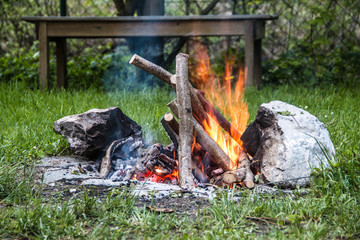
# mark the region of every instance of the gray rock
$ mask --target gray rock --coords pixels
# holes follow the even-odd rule
[[[269,103],[263,104],[259,107],[255,121],[249,125],[241,138],[248,153],[253,156],[259,163],[258,168],[260,169],[263,179],[268,182],[274,182],[281,187],[287,187],[304,186],[308,184],[310,175],[313,168],[325,168],[329,166],[328,159],[332,159],[335,153],[335,149],[325,125],[307,111],[292,105],[279,101],[273,101]]]
[[[141,137],[142,133],[139,125],[128,117],[117,107],[112,107],[107,109],[92,109],[84,113],[75,115],[67,116],[54,122],[53,126],[53,130],[67,139],[70,145],[70,149],[77,155],[92,157],[99,155],[115,140],[131,136]]]

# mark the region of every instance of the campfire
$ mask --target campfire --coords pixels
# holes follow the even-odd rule
[[[333,157],[335,150],[325,125],[307,111],[287,103],[274,101],[260,105],[255,120],[247,126],[249,115],[247,106],[244,100],[244,82],[246,71],[239,67],[236,82],[232,76],[235,57],[228,56],[225,65],[225,77],[221,80],[211,71],[209,58],[200,44],[193,47],[201,51],[195,52],[196,64],[189,64],[188,54],[178,54],[176,58],[176,73],[172,74],[159,66],[137,55],[131,58],[130,63],[156,76],[171,86],[176,93],[176,99],[167,104],[171,112],[166,113],[160,121],[172,143],[166,147],[156,143],[146,148],[142,135],[141,126],[129,118],[117,106],[106,109],[93,109],[81,114],[64,117],[54,122],[53,130],[67,138],[74,153],[94,159],[98,159],[99,165],[92,169],[96,169],[94,176],[113,181],[137,180],[178,185],[185,190],[191,190],[198,186],[218,185],[232,187],[236,185],[253,189],[255,179],[284,188],[309,185],[310,173],[314,168],[323,169],[329,165],[327,161]],[[81,171],[90,174],[80,166]]]
[[[248,118],[247,106],[243,101],[244,73],[240,71],[238,80],[233,91],[231,84],[232,78],[231,73],[235,58],[227,60],[225,68],[225,92],[221,91],[220,82],[211,70],[208,56],[202,57],[194,70],[195,74],[189,72],[188,54],[178,54],[176,58],[176,74],[173,74],[137,55],[131,58],[130,63],[156,76],[172,86],[178,97],[167,105],[173,113],[166,113],[160,122],[173,143],[165,148],[159,144],[152,145],[143,156],[127,174],[125,180],[135,179],[169,183],[178,183],[184,189],[191,189],[198,185],[214,184],[218,185],[231,184],[238,184],[250,188],[254,187],[254,174],[251,168],[252,157],[244,151],[240,138],[242,133],[245,129]],[[105,176],[110,172],[110,157],[104,157],[101,166],[100,175]],[[189,75],[196,80],[203,90],[196,89],[190,84]],[[232,125],[215,107],[212,102],[217,102],[217,107],[231,118]]]

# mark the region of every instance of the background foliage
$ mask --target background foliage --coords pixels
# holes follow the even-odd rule
[[[276,84],[291,83],[300,83],[310,86],[323,83],[330,84],[344,82],[353,85],[359,83],[359,75],[357,68],[360,64],[360,32],[359,28],[360,16],[360,4],[351,0],[297,0],[293,1],[283,0],[218,0],[209,14],[274,14],[280,16],[277,21],[267,23],[267,35],[264,40],[263,49],[264,83]],[[33,25],[19,20],[23,16],[53,16],[59,15],[59,0],[28,0],[20,1],[8,0],[0,2],[0,80],[23,79],[32,86],[36,86],[37,66],[38,58],[36,37]],[[122,40],[103,39],[75,40],[68,40],[69,50],[69,72],[74,76],[69,75],[69,85],[78,88],[93,85],[104,87],[98,76],[103,77],[109,67],[114,75],[106,74],[113,79],[106,82],[113,82],[116,76],[123,76],[124,70],[122,66],[120,72],[114,73],[114,65],[121,67],[118,63],[112,64],[112,60],[118,60],[114,54],[119,54],[123,57],[130,53],[126,51],[114,51],[117,46],[126,46],[126,42]],[[116,16],[117,12],[113,1],[83,0],[79,1],[67,1],[69,16]],[[191,15],[203,13],[209,1],[191,0],[165,0],[165,15]],[[230,51],[228,49],[243,47],[243,42],[239,36],[230,38],[208,38],[203,41],[209,44],[210,54],[215,65],[222,61],[222,57],[217,53]],[[165,52],[171,52],[173,44],[166,45]],[[72,83],[71,78],[81,79],[81,83]],[[52,65],[55,60],[51,59]],[[95,67],[94,61],[98,62]],[[13,65],[13,69],[8,68]]]

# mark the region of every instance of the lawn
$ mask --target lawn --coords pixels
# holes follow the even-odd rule
[[[101,201],[89,191],[85,191],[82,198],[74,198],[64,201],[60,198],[46,199],[39,194],[41,187],[33,183],[31,176],[34,163],[44,155],[64,155],[69,154],[67,141],[52,131],[52,125],[55,120],[67,115],[80,113],[93,108],[105,108],[117,105],[132,119],[142,126],[147,143],[160,142],[164,144],[169,142],[159,123],[160,119],[167,110],[166,104],[175,97],[168,89],[146,89],[136,92],[122,91],[107,93],[94,89],[79,91],[48,91],[30,90],[20,82],[8,84],[0,82],[0,238],[102,239],[109,238],[118,239],[122,238],[181,239],[237,239],[242,238],[285,239],[309,239],[360,238],[360,212],[358,208],[360,197],[359,191],[360,181],[360,121],[359,117],[360,103],[359,87],[332,86],[309,88],[301,86],[288,86],[266,87],[261,90],[250,89],[246,91],[246,101],[249,105],[250,121],[254,120],[259,104],[273,100],[281,100],[300,107],[315,115],[326,124],[337,152],[336,161],[331,163],[331,168],[324,172],[314,174],[313,183],[305,196],[296,194],[292,197],[284,195],[273,196],[256,194],[251,191],[239,189],[243,197],[241,201],[235,202],[228,200],[228,193],[221,195],[207,206],[200,209],[195,216],[190,216],[185,213],[158,214],[136,206],[136,198],[132,197],[125,188],[113,189]]]

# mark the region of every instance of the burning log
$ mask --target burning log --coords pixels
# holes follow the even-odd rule
[[[192,174],[191,159],[191,151],[193,140],[193,126],[191,122],[192,114],[190,94],[190,90],[188,86],[188,56],[184,54],[178,54],[176,58],[176,93],[179,99],[178,105],[179,119],[179,146],[178,153],[179,173],[179,177],[180,187],[184,189],[192,189],[194,186]]]
[[[200,169],[194,161],[192,161],[192,173],[195,178],[201,183],[209,183],[210,178]]]
[[[222,168],[226,171],[230,170],[230,158],[226,154],[214,140],[210,137],[199,123],[192,117],[192,121],[196,134],[196,139],[203,148],[207,151],[218,166]],[[175,116],[179,116],[177,103],[176,99],[166,105],[172,110],[175,115]]]
[[[208,119],[207,113],[213,113],[215,118],[219,124],[237,143],[242,144],[240,139],[241,135],[236,128],[235,128],[218,112],[216,108],[205,99],[201,92],[192,87],[190,83],[188,83],[190,91],[192,109],[195,117],[199,122],[201,124]],[[176,83],[175,79],[172,74],[161,67],[135,54],[130,60],[129,63],[134,65],[145,71],[158,77],[162,80],[171,85],[176,92]]]

